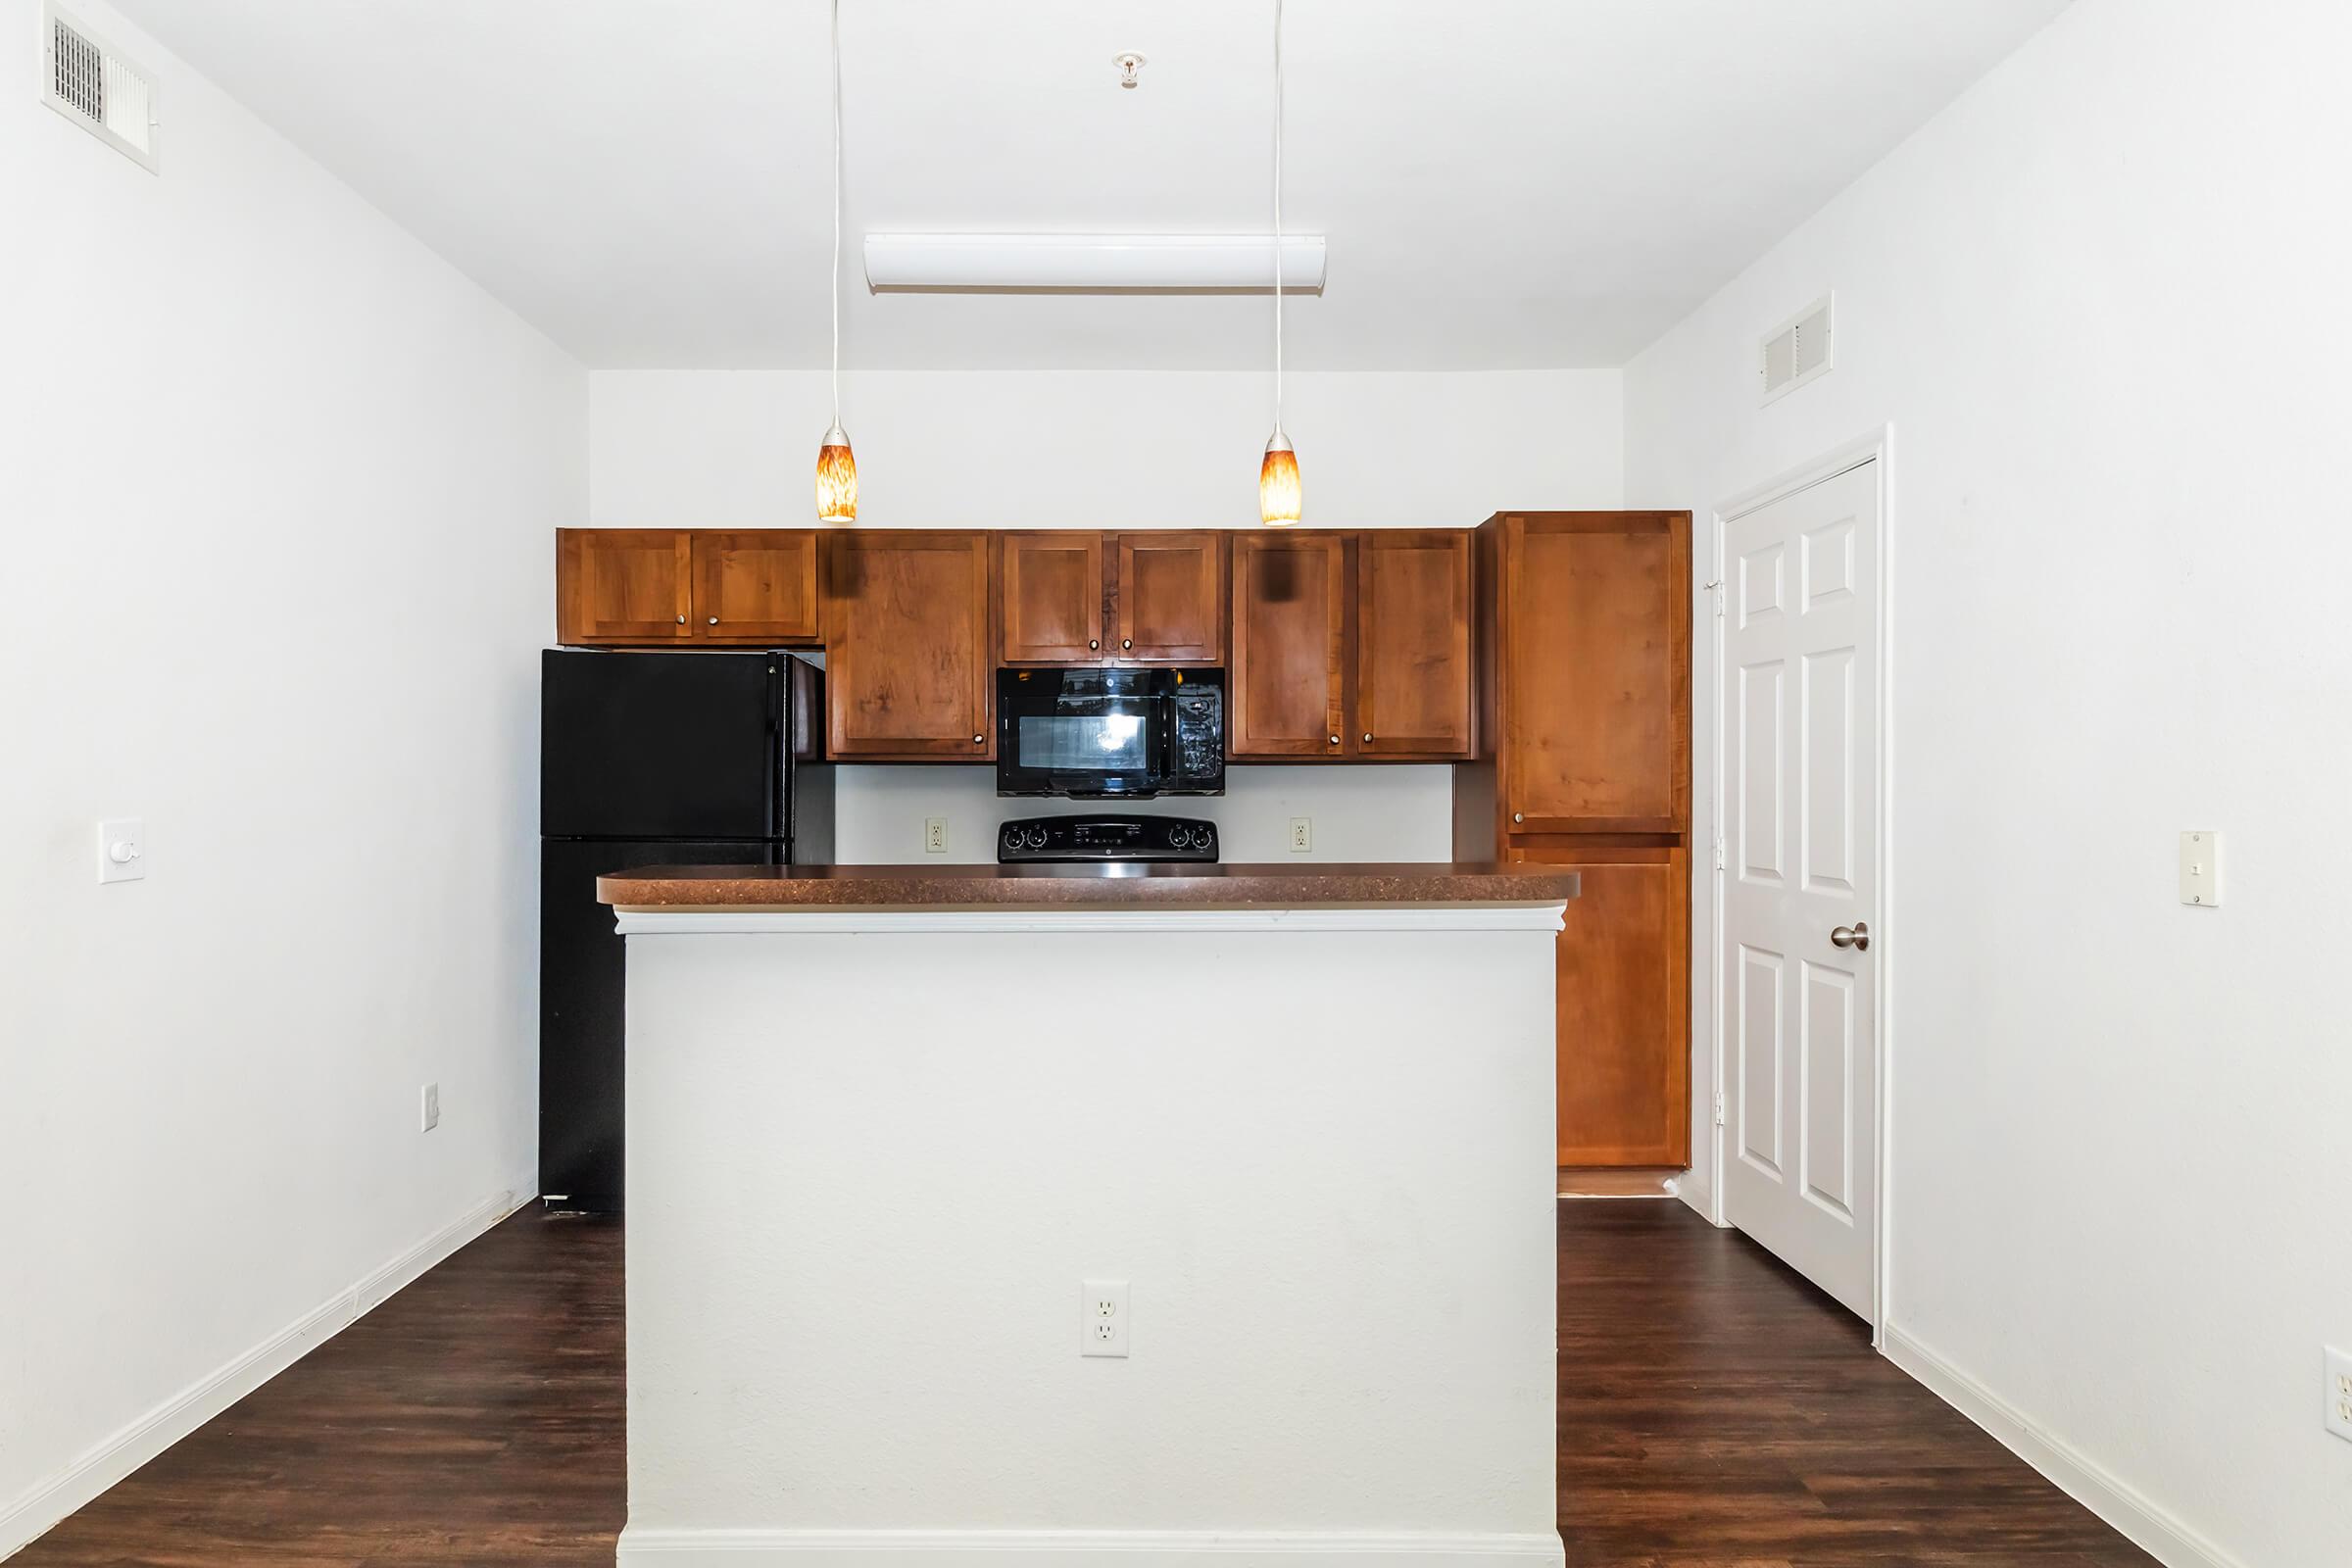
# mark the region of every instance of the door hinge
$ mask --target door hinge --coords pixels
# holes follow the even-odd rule
[[[1713,1097],[1713,1109],[1714,1125],[1721,1127],[1727,1123],[1726,1095],[1719,1090]]]
[[[1719,871],[1724,869],[1726,864],[1726,850],[1724,838],[1719,833],[1713,840],[1713,858],[1714,868]]]
[[[1714,615],[1720,617],[1726,612],[1725,585],[1723,579],[1717,579],[1701,585],[1712,594]]]

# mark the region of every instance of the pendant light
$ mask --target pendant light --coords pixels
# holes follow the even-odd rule
[[[832,91],[832,183],[833,205],[832,291],[832,422],[821,440],[815,474],[815,500],[819,523],[853,523],[857,517],[858,482],[854,453],[839,418],[842,129],[839,0],[831,0]]]
[[[1283,238],[1281,210],[1283,119],[1282,18],[1284,0],[1275,0],[1274,66],[1275,81],[1273,209],[1275,270],[1274,315],[1275,424],[1262,459],[1259,483],[1262,521],[1268,526],[1290,526],[1299,521],[1302,506],[1302,488],[1295,451],[1281,424],[1283,378]]]

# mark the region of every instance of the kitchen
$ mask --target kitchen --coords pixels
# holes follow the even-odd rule
[[[948,801],[993,784],[1001,819],[1051,821],[1024,803],[1069,796],[1145,822],[1213,803],[1256,844],[1280,833],[1286,855],[1313,853],[1313,816],[1273,817],[1275,791],[1315,787],[1303,770],[1416,767],[1366,839],[1419,847],[1449,823],[1440,854],[1377,857],[1576,865],[1587,890],[1558,945],[1558,1166],[1680,1168],[1688,1162],[1688,905],[1689,516],[1669,514],[1501,514],[1478,528],[1279,532],[564,530],[557,542],[559,643],[577,648],[813,651],[824,663],[788,705],[807,729],[790,742],[823,784],[787,797],[822,818],[791,858],[873,864],[976,839],[965,858],[1043,859],[1044,846],[1008,845],[987,810],[864,822],[857,800],[870,793],[906,811],[940,786],[872,770],[956,767]],[[703,727],[672,734],[699,700],[637,662],[550,654],[545,772],[551,835],[616,811],[606,839],[653,838],[637,817],[686,841],[725,840],[725,814],[683,818],[656,793],[641,808],[570,798],[609,789],[708,794],[726,773]],[[1029,760],[1023,737],[1104,701],[1095,682],[1123,679],[1132,694],[1108,707],[1154,714],[1152,671],[1172,710],[1182,677],[1214,700],[1197,778],[1128,771],[1071,777]],[[543,1152],[574,1139],[564,1087],[577,1071],[617,1086],[617,1020],[608,972],[602,1047],[592,1067],[558,1020],[543,1026]],[[549,891],[544,919],[595,922],[587,881],[616,854],[697,858],[637,848],[570,854],[564,901]],[[744,682],[746,712],[787,711],[758,688],[762,654],[673,670]],[[575,949],[550,941],[543,949],[542,1007],[562,1014]],[[610,1192],[617,1176],[568,1172],[560,1161],[542,1172],[545,1193]],[[1154,720],[1131,744],[1173,758],[1182,725]],[[618,1159],[617,1107],[608,1097],[599,1149]],[[1218,857],[1217,848],[1159,844],[1159,858]],[[582,927],[610,970],[618,946]],[[1259,763],[1286,769],[1270,792],[1254,778]]]
[[[1308,0],[1033,0],[999,17],[903,0],[709,0],[650,19],[619,0],[9,0],[0,179],[26,218],[0,245],[21,313],[0,451],[10,492],[0,1056],[0,1554],[37,1568],[178,1564],[1188,1563],[1315,1555],[1343,1568],[1937,1561],[2230,1568],[2334,1560],[2352,1375],[2331,1146],[2347,1086],[2323,974],[2342,922],[2327,836],[2347,672],[2328,594],[2347,569],[2327,442],[2346,414],[2328,189],[2352,127],[2327,77],[2352,18],[2305,0],[1494,4],[1429,17]],[[2225,299],[2228,331],[2151,331]]]

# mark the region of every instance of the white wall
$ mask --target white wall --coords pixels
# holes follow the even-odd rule
[[[1054,527],[1255,526],[1257,466],[1272,422],[1269,375],[1250,372],[879,372],[845,376],[842,416],[859,461],[860,525]],[[1620,374],[1615,369],[1491,373],[1371,372],[1292,373],[1283,420],[1299,453],[1309,526],[1470,525],[1502,507],[1615,507],[1621,490]],[[822,372],[605,370],[593,374],[590,518],[595,525],[798,526],[809,520],[814,455],[831,407]]]
[[[1218,372],[893,372],[847,376],[842,413],[859,458],[860,525],[1054,527],[1256,526],[1256,468],[1271,417],[1267,375]],[[1284,421],[1301,455],[1310,526],[1468,525],[1502,508],[1612,508],[1621,501],[1622,431],[1617,371],[1292,374]],[[604,371],[592,375],[590,521],[599,526],[790,526],[808,520],[815,445],[830,412],[826,376],[806,371]],[[1430,859],[1450,858],[1448,767],[1237,767],[1222,802],[1163,806],[1219,820],[1225,859],[1289,858],[1283,836],[1293,813],[1315,817],[1315,858]],[[842,770],[838,859],[919,860],[922,816],[951,816],[951,858],[992,858],[994,826],[1005,816],[1055,811],[1054,803],[997,802],[987,769],[906,765]]]
[[[890,864],[937,859],[967,862],[994,861],[996,830],[1004,819],[1100,811],[1203,818],[1218,825],[1220,859],[1231,862],[1450,860],[1452,768],[1448,765],[1250,765],[1229,766],[1224,796],[1101,803],[998,797],[994,767],[961,765],[861,765],[837,768],[836,859],[843,863]],[[933,858],[924,851],[924,822],[935,815],[948,819],[947,855]],[[1289,824],[1296,815],[1309,818],[1310,851],[1300,855],[1290,850]]]
[[[7,610],[0,623],[0,1553],[80,1499],[70,1468],[115,1434],[441,1229],[535,1180],[535,658],[552,620],[550,529],[584,513],[586,375],[566,357],[102,5],[77,5],[90,26],[162,74],[162,174],[152,175],[36,102],[36,0],[0,3],[2,296],[14,304],[0,410]],[[145,882],[97,886],[95,821],[143,814],[150,834]],[[417,1133],[418,1087],[439,1081],[442,1126]]]
[[[2343,290],[2352,10],[2290,0],[2084,0],[1628,368],[1628,501],[1697,511],[1891,420],[1894,900],[1881,926],[1893,998],[1892,1326],[2209,1544],[2210,1557],[2260,1565],[2339,1562],[2352,1533],[2352,1447],[2322,1433],[2321,1347],[2352,1347],[2352,1167],[2342,1158],[2352,1061],[2339,995],[2352,853],[2338,824],[2352,745],[2352,648],[2343,606],[2352,561],[2339,457],[2351,419],[2352,318]],[[1829,287],[1838,290],[1838,368],[1820,382],[1759,409],[1752,355],[1759,334]],[[2176,831],[2227,833],[2226,906],[2199,910],[2176,903]],[[1702,802],[1714,777],[1712,691],[1696,703]]]

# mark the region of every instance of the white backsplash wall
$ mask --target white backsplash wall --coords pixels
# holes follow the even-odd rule
[[[836,858],[843,863],[885,864],[994,861],[997,828],[1007,818],[1104,811],[1188,816],[1216,822],[1224,861],[1367,861],[1450,859],[1451,768],[1444,765],[1362,764],[1241,765],[1228,767],[1226,795],[1110,803],[997,796],[993,765],[844,765],[837,769]],[[925,821],[934,815],[948,819],[948,853],[927,857],[923,848]],[[1312,819],[1312,852],[1295,855],[1288,847],[1290,818],[1301,815]]]

